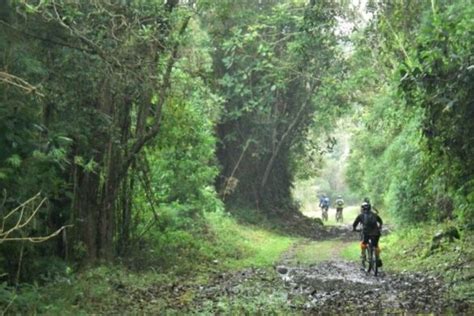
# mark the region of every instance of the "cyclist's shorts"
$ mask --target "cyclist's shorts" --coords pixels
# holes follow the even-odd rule
[[[364,244],[368,244],[370,238],[372,239],[374,247],[376,247],[378,246],[379,238],[380,240],[380,235],[371,236],[369,235],[364,235],[362,243],[363,242]]]

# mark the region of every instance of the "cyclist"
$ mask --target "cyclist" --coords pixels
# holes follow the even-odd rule
[[[342,222],[342,216],[344,205],[344,200],[343,200],[341,195],[338,195],[338,196],[335,202],[336,208],[336,220],[337,222],[339,218]]]
[[[319,207],[321,207],[322,208],[325,203],[326,195],[324,193],[320,196],[319,201]]]
[[[325,218],[327,215],[328,210],[330,203],[330,199],[324,193],[320,199],[319,207],[321,208],[323,214],[323,218]],[[327,218],[326,219],[327,221]]]
[[[353,230],[356,231],[356,227],[360,224],[364,225],[362,231],[361,252],[361,258],[364,263],[366,259],[366,250],[368,243],[369,239],[372,239],[375,249],[375,253],[378,267],[382,267],[382,262],[380,258],[380,249],[378,245],[381,233],[383,222],[379,215],[373,212],[370,204],[364,200],[361,206],[361,213],[356,218],[353,224]]]

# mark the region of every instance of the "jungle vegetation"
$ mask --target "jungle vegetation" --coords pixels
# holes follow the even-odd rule
[[[335,147],[334,128],[342,128],[350,137],[350,151],[345,179],[354,197],[368,196],[397,224],[404,227],[449,221],[466,233],[474,229],[474,89],[474,7],[471,0],[445,1],[368,1],[366,5],[334,1],[272,0],[209,0],[187,1],[130,0],[84,1],[50,0],[0,0],[0,213],[3,217],[0,238],[1,305],[13,302],[8,294],[21,284],[43,284],[82,269],[112,262],[136,269],[152,266],[161,270],[174,269],[183,274],[194,268],[188,257],[207,263],[218,257],[238,257],[229,243],[226,247],[209,227],[209,215],[217,222],[244,215],[251,224],[279,220],[300,212],[291,191],[298,181],[318,177]]]

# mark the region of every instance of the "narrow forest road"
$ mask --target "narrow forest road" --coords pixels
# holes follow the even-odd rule
[[[296,256],[299,247],[307,247],[322,241],[303,240],[284,254],[275,269],[276,274],[264,269],[250,269],[233,273],[220,275],[206,287],[201,289],[202,295],[195,297],[195,303],[201,302],[203,309],[211,301],[216,302],[217,306],[224,301],[228,304],[245,301],[249,304],[254,304],[256,310],[272,312],[289,309],[296,314],[340,314],[355,313],[359,314],[414,313],[458,313],[463,311],[463,306],[450,302],[447,297],[447,290],[439,278],[418,273],[392,273],[382,272],[380,277],[365,274],[357,263],[344,260],[337,249],[332,249],[329,260],[324,260],[316,264],[308,265],[299,263]],[[349,231],[349,226],[329,227],[331,237],[336,229],[348,244],[347,237],[352,235],[356,241],[356,236]]]
[[[296,251],[292,248],[283,258],[277,270],[289,294],[288,304],[295,309],[303,312],[331,314],[346,313],[426,313],[439,313],[454,312],[446,298],[446,290],[441,280],[434,276],[429,276],[418,273],[390,273],[382,272],[379,277],[375,277],[360,270],[360,265],[343,259],[336,248],[331,254],[331,259],[310,266],[294,265],[295,259],[293,255]],[[336,228],[331,228],[332,231],[339,230],[346,240],[350,233],[350,226]],[[319,241],[311,241],[312,244]]]
[[[132,298],[127,304],[115,306],[122,311],[130,309],[134,311],[140,310],[146,313],[166,310],[169,314],[202,314],[206,315],[221,314],[289,314],[293,315],[316,314],[412,314],[416,313],[453,314],[467,313],[469,306],[449,299],[448,289],[440,277],[411,272],[398,273],[382,271],[380,276],[366,275],[357,262],[349,261],[342,254],[344,249],[352,249],[357,246],[358,235],[353,233],[350,226],[347,222],[343,225],[326,226],[323,236],[320,231],[314,239],[301,239],[282,255],[279,261],[272,269],[264,268],[251,268],[230,272],[217,272],[201,282],[179,282],[167,285],[154,286],[131,293],[124,289],[124,294]],[[300,262],[308,257],[313,257],[316,261]],[[393,265],[397,262],[388,262],[384,265]]]
[[[447,290],[439,278],[418,273],[391,273],[383,272],[380,277],[368,276],[362,271],[357,263],[348,261],[342,258],[339,250],[335,248],[330,251],[329,258],[314,264],[299,263],[297,256],[301,247],[317,246],[321,241],[305,239],[296,244],[285,253],[273,271],[266,269],[248,269],[236,272],[218,274],[205,285],[196,285],[191,288],[175,288],[176,298],[173,305],[183,312],[188,311],[211,314],[224,312],[243,313],[251,310],[265,313],[318,314],[340,314],[355,313],[359,314],[414,313],[434,313],[439,314],[463,312],[463,306],[447,299]],[[338,236],[343,236],[343,242],[353,246],[357,238],[349,229],[349,225],[348,226],[329,227],[328,240],[342,241],[334,236],[338,230]],[[193,292],[192,306],[185,304],[178,308],[184,294]],[[314,256],[321,255],[314,252]],[[353,240],[348,240],[351,235]]]

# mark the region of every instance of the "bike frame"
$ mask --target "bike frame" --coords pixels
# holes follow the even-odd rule
[[[366,256],[368,263],[367,273],[373,272],[375,277],[376,276],[378,275],[378,268],[376,260],[377,260],[375,252],[375,248],[373,244],[373,240],[370,236],[368,242],[368,246],[366,249]]]
[[[370,236],[368,240],[368,244],[366,248],[365,249],[365,260],[362,260],[362,265],[366,273],[374,272],[374,276],[378,276],[378,270],[377,259],[373,242],[372,236]],[[360,235],[360,240],[363,241],[364,237],[363,231],[361,230],[356,230]],[[368,264],[368,265],[367,269],[366,267],[366,260]]]
[[[343,208],[336,208],[336,222],[342,222],[343,220]]]
[[[327,221],[328,219],[328,211],[329,207],[327,206],[323,206],[322,208],[321,206],[322,216],[322,220]]]

